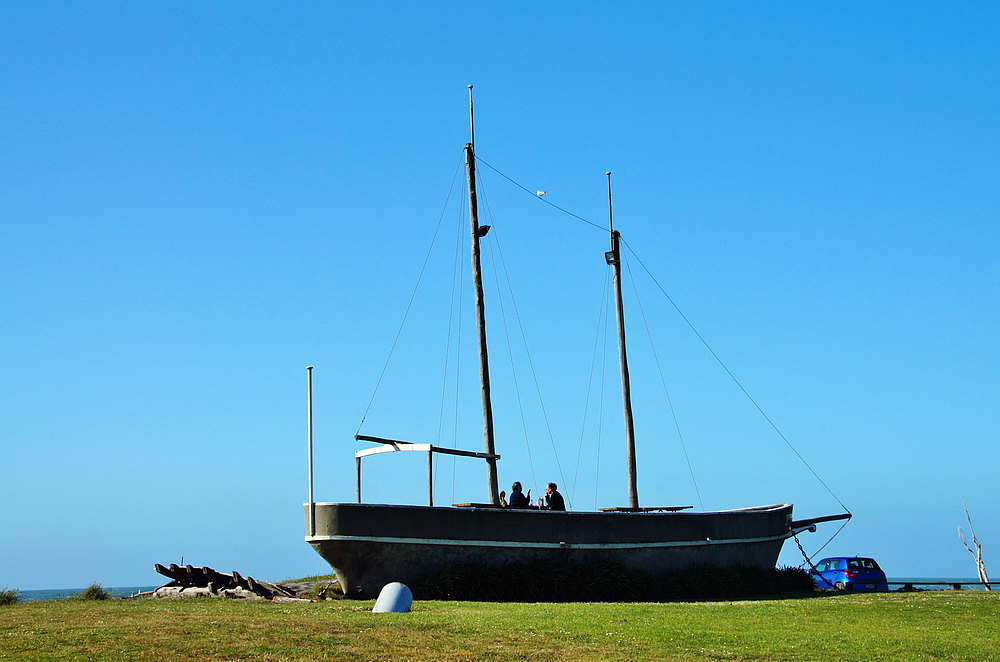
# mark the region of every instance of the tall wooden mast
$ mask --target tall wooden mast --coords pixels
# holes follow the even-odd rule
[[[489,226],[479,227],[476,190],[474,142],[470,142],[465,147],[467,176],[469,191],[470,216],[472,240],[472,262],[477,320],[478,342],[480,361],[480,376],[484,424],[485,453],[489,456],[487,460],[488,474],[487,478],[490,503],[494,505],[500,505],[497,467],[495,451],[492,406],[491,401],[483,290],[481,274],[480,251],[480,238],[488,232]],[[472,85],[469,84],[471,137],[474,141],[474,126],[472,110]]]
[[[625,328],[621,284],[621,272],[619,242],[619,234],[613,227],[611,191],[611,173],[607,171],[609,208],[609,226],[611,234],[611,251],[605,254],[608,264],[613,265],[618,340],[620,360],[623,405],[625,424],[629,497],[629,508],[639,509],[636,480],[636,466],[633,418],[630,391],[630,385],[625,338]]]

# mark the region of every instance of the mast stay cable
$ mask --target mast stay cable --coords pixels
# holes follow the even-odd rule
[[[846,513],[850,514],[850,511],[795,447],[781,431],[726,365],[653,275],[649,269],[628,242],[621,238],[623,243],[657,288],[730,378],[779,437]],[[360,432],[370,411],[390,363],[415,300],[416,294],[429,263],[431,255],[443,222],[447,208],[454,190],[455,184],[464,163],[464,153],[463,158],[456,169],[455,174],[440,216],[433,234],[432,239],[401,321],[380,374],[359,424],[356,434]],[[522,322],[513,297],[513,292],[501,249],[497,241],[497,250],[499,255],[501,268],[503,269],[512,301],[515,317],[519,326],[526,353],[529,366],[531,370],[542,411],[554,453],[561,480],[565,483],[565,479],[558,456],[552,432],[542,399],[540,387],[528,349]],[[548,200],[541,198],[530,190],[477,156],[477,161],[533,198],[542,202],[565,214],[597,229],[605,232],[606,228],[559,206]],[[449,347],[446,351],[446,373],[450,346],[451,323],[449,320]],[[665,388],[665,382],[659,362],[654,349],[654,356]],[[640,302],[640,311],[647,328],[647,334],[651,333]],[[534,470],[529,448],[528,452],[533,482],[535,481]],[[690,470],[691,466],[682,437],[681,442]],[[506,332],[506,320],[501,299],[501,314],[503,318]],[[513,368],[513,360],[508,331],[508,350],[510,354]],[[457,442],[457,401],[458,395],[456,390],[456,444]],[[629,272],[632,279],[634,290],[636,287],[634,277],[629,266]],[[695,487],[700,503],[702,498],[695,482]],[[668,392],[667,396],[670,403],[671,412],[675,413]],[[524,426],[524,415],[522,406],[522,426]],[[490,242],[491,255],[493,250],[493,242]],[[518,390],[519,407],[521,407],[520,395]],[[603,379],[601,399],[603,403]],[[478,180],[482,183],[482,177],[477,175]],[[494,276],[499,279],[498,269]],[[674,415],[675,425],[677,425],[676,413]],[[527,434],[525,430],[525,441],[527,446]],[[461,319],[461,305],[458,312]],[[456,380],[458,377],[458,370],[456,366]],[[486,207],[489,215],[489,207],[487,202]],[[440,437],[440,421],[439,423],[439,439]],[[517,379],[515,374],[515,389]],[[588,403],[589,401],[589,386],[588,388]],[[574,479],[574,493],[576,481]],[[679,426],[677,431],[680,437]],[[460,333],[458,340],[460,344]],[[692,481],[694,476],[692,470]]]
[[[553,203],[549,200],[539,197],[536,193],[532,193],[529,189],[517,182],[487,163],[477,156],[477,161],[489,168],[494,172],[533,197],[563,213],[594,227],[603,232],[607,232],[607,228],[571,212]]]
[[[846,513],[851,512],[839,498],[767,415],[707,342],[651,273],[635,251],[625,240],[621,240],[656,286],[669,302],[696,336],[771,427],[794,454]],[[605,227],[567,210],[538,195],[480,158],[478,161],[506,180],[532,197],[579,221],[605,232]]]
[[[456,255],[456,259],[460,265],[459,292],[458,300],[459,304],[458,326],[461,331],[465,299],[464,292],[464,267],[466,263],[460,256],[465,253],[466,246],[465,241],[466,234],[464,228],[467,221],[465,214],[466,205],[460,205],[459,222],[458,226],[459,244]],[[453,434],[452,444],[454,448],[458,448],[459,413],[460,396],[461,392],[460,385],[460,369],[461,363],[460,359],[456,362],[455,383],[455,392]],[[452,503],[455,502],[457,478],[457,457],[452,456]],[[461,332],[459,332],[459,345],[456,350],[456,355],[461,358]]]
[[[532,458],[524,409],[519,386],[505,310],[500,284],[496,256],[494,252],[494,243],[500,255],[500,262],[503,263],[502,252],[499,245],[499,237],[485,191],[484,184],[480,178],[479,185],[484,207],[493,229],[492,234],[493,238],[486,237],[492,261],[494,266],[493,270],[500,311],[512,374],[512,379],[520,415],[525,446],[532,478],[532,486],[537,490],[537,481]],[[513,295],[508,276],[504,266],[504,272],[508,282],[508,289],[511,293],[511,299],[513,304]],[[516,311],[516,303],[514,305]]]
[[[491,256],[495,242],[500,266],[503,272],[515,317],[517,322],[528,365],[533,379],[540,408],[550,441],[561,482],[565,485],[566,483],[550,423],[548,417],[536,371],[535,371],[523,325],[514,295],[510,278],[497,234],[495,239],[489,242]],[[508,336],[508,349],[512,364],[513,372],[513,355],[509,340],[509,333],[502,298],[500,297],[501,316],[503,321],[505,332]],[[521,409],[522,425],[525,429],[525,442],[528,446],[526,423],[521,405],[519,389],[517,385],[515,372],[515,389]],[[484,193],[484,205],[492,223],[492,214]],[[537,493],[538,489],[537,481],[532,463],[531,469],[534,486]],[[495,269],[495,278],[497,278],[497,291],[500,292],[499,275],[500,269]],[[572,498],[568,508],[572,511]],[[529,463],[531,463],[530,450],[529,446]]]
[[[460,391],[461,341],[463,303],[464,275],[464,261],[461,257],[464,247],[464,209],[460,204],[458,230],[456,238],[451,295],[445,353],[445,365],[442,378],[441,399],[437,437],[438,444],[441,445],[450,359],[452,332],[456,331],[455,387],[456,391],[455,420],[452,442],[452,447],[457,449],[458,427],[457,423],[458,395]],[[457,458],[452,455],[452,502],[455,502],[456,474]],[[436,488],[440,473],[438,469],[441,459],[438,455],[434,458],[435,464],[434,479]],[[457,326],[454,322],[456,303],[458,319]]]
[[[606,324],[605,314],[606,310],[609,277],[611,270],[607,268],[598,317],[598,321],[587,391],[584,407],[577,461],[574,476],[573,488],[570,492],[571,498],[575,496],[581,461],[591,394],[593,386],[597,354],[600,343],[602,323]],[[602,364],[601,396],[599,401],[598,448],[599,450],[601,428],[600,423],[603,410],[603,371],[604,365]],[[599,469],[599,451],[598,453],[598,471]],[[606,350],[603,358],[606,360]]]
[[[368,404],[363,415],[356,434],[360,433],[386,372],[392,356],[400,338],[402,331],[415,299],[418,288],[428,265],[432,251],[442,224],[455,183],[464,163],[464,156],[456,171],[443,208],[436,227],[429,247],[401,322]]]
[[[622,240],[626,247],[660,291],[667,299],[681,317],[732,380],[743,393],[771,427],[819,482],[848,514],[849,510],[785,436],[754,399],[711,347],[652,274],[628,243]]]
[[[706,510],[704,505],[683,436],[675,409],[665,379],[662,367],[656,351],[648,321],[645,315],[639,295],[634,276],[632,272],[626,255],[624,259],[626,268],[629,274],[639,311],[645,326],[653,355],[661,380],[685,459],[688,466],[694,488],[702,510]]]

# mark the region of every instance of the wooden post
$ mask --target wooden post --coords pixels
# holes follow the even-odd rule
[[[357,503],[362,503],[361,488],[361,457],[356,457],[356,474],[357,496]]]
[[[427,454],[428,462],[428,506],[433,506],[433,450],[428,450]]]
[[[315,536],[315,525],[314,477],[313,458],[313,409],[312,404],[313,400],[312,393],[312,366],[307,366],[307,412],[308,444],[308,493],[310,514],[309,527],[309,536]]]
[[[618,339],[620,361],[623,405],[625,422],[627,464],[629,497],[629,507],[633,509],[639,508],[637,489],[633,415],[630,394],[630,381],[627,360],[624,317],[621,284],[621,272],[619,242],[619,233],[613,229],[611,193],[611,173],[607,171],[609,207],[609,225],[611,232],[611,251],[607,261],[613,265]]]
[[[484,441],[486,454],[491,456],[495,455],[493,419],[490,391],[490,381],[488,361],[484,304],[484,297],[481,274],[480,247],[480,229],[478,218],[475,177],[475,157],[472,142],[465,146],[468,184],[469,188],[470,217],[472,240],[472,261],[477,319],[478,341],[480,360],[480,376],[484,422]],[[493,505],[499,505],[499,493],[497,467],[495,458],[487,458],[489,502]]]

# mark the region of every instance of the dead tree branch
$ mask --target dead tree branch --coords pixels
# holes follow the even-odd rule
[[[966,548],[974,557],[976,561],[977,570],[980,582],[983,582],[987,591],[991,591],[989,580],[982,557],[982,548],[974,531],[969,512],[963,495],[963,506],[972,535],[974,550],[968,545],[964,532],[961,526],[958,527],[959,536],[961,541]]]

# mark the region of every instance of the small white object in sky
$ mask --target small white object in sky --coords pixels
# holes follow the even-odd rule
[[[546,191],[538,190],[537,192],[537,196],[540,197],[544,196],[546,193]]]

